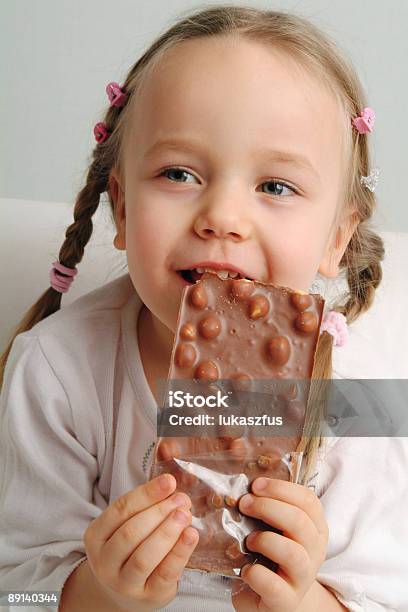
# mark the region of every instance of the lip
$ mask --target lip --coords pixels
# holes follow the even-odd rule
[[[216,262],[207,260],[187,265],[184,267],[177,268],[180,270],[191,270],[197,268],[211,268],[215,270],[229,270],[237,273],[244,277],[254,280],[254,277],[248,274],[242,269],[234,265],[227,262],[221,263]]]

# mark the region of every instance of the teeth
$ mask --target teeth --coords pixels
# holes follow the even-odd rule
[[[205,272],[210,272],[214,273],[215,272],[220,279],[225,280],[229,277],[232,278],[236,278],[239,274],[238,272],[226,270],[218,270],[216,271],[210,268],[196,268],[197,273],[202,274]]]

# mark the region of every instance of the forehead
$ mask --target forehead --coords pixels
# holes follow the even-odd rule
[[[285,53],[258,43],[241,39],[216,38],[212,37],[184,42],[166,52],[144,82],[133,107],[128,142],[133,157],[142,157],[157,141],[177,135],[189,136],[211,149],[212,155],[222,157],[234,150],[237,155],[265,147],[301,155],[309,160],[324,180],[338,181],[338,167],[340,163],[346,119],[336,98],[321,80]]]

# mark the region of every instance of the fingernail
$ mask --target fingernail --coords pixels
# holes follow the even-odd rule
[[[198,533],[196,529],[188,527],[183,533],[183,538],[187,544],[192,544],[196,542]]]
[[[246,564],[241,568],[240,575],[242,577],[244,577],[246,573],[249,569],[251,566],[250,564]]]
[[[173,477],[167,474],[162,474],[158,479],[158,484],[161,490],[166,491],[170,488],[170,486],[172,483]]]
[[[183,524],[187,523],[189,518],[187,514],[186,513],[179,510],[177,510],[174,515],[174,520],[178,523]]]
[[[264,489],[266,488],[268,483],[266,478],[261,478],[263,477],[259,478],[254,482],[254,486],[255,490],[259,491]]]
[[[246,543],[251,545],[254,541],[258,533],[259,532],[253,531],[255,532],[251,532],[246,538]]]
[[[241,498],[239,506],[243,509],[248,509],[252,504],[252,496],[248,494],[246,494]]]
[[[188,500],[186,496],[180,493],[177,493],[172,499],[173,506],[174,505],[176,506],[181,505],[186,505],[188,504]]]

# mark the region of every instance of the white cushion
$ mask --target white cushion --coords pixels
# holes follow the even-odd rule
[[[50,285],[49,274],[52,262],[58,259],[59,250],[65,238],[66,229],[73,221],[73,208],[72,204],[11,199],[2,198],[0,202],[2,237],[0,244],[1,268],[1,307],[2,323],[0,331],[0,346],[2,350],[12,330],[19,322],[26,311]],[[80,296],[125,273],[127,264],[125,252],[116,250],[112,243],[115,232],[109,213],[109,204],[102,201],[93,217],[94,229],[90,240],[85,249],[83,258],[78,267],[78,272],[69,291],[62,298],[62,306],[70,303]]]
[[[49,285],[49,272],[52,262],[56,259],[67,228],[73,221],[71,204],[8,199],[0,199],[2,235],[0,250],[2,265],[1,269],[2,323],[0,333],[0,348],[4,347],[9,334],[27,309]],[[373,307],[349,327],[349,342],[344,346],[334,348],[333,365],[337,375],[346,378],[408,378],[408,327],[405,323],[405,316],[408,311],[408,282],[405,267],[408,261],[408,233],[378,231],[385,243],[386,256],[383,265],[383,279],[377,291]],[[112,243],[115,233],[107,202],[102,202],[93,218],[94,231],[85,251],[83,260],[78,267],[79,271],[68,293],[63,295],[62,306],[71,302],[81,295],[125,273],[127,264],[125,252],[116,250]],[[335,281],[328,281],[321,293],[330,304],[336,296],[343,296],[347,286],[341,278]]]

